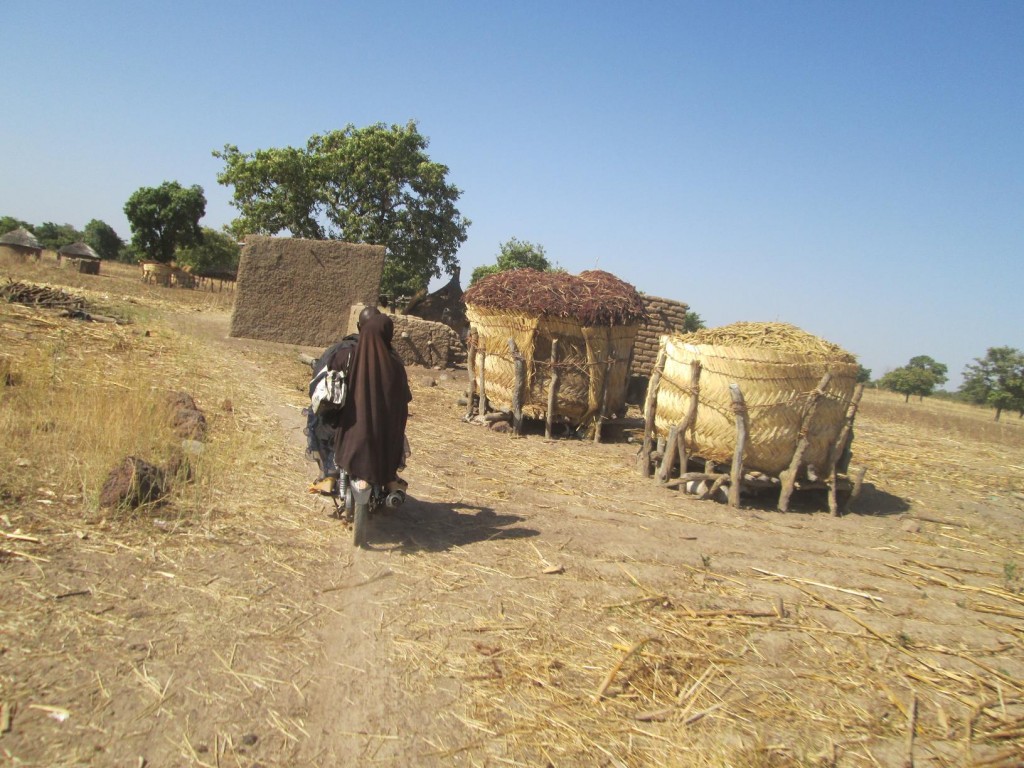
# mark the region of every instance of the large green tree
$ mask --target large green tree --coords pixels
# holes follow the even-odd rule
[[[987,405],[995,409],[995,421],[999,420],[1003,410],[1010,409],[1024,413],[1024,354],[1011,346],[988,348],[985,358],[976,358],[974,363],[966,366],[963,373],[963,382],[959,390],[964,399],[976,404]]]
[[[551,262],[547,259],[544,246],[520,240],[512,236],[509,240],[499,245],[499,252],[495,264],[481,266],[474,269],[471,276],[470,285],[489,275],[516,269],[529,268],[539,271],[549,271],[553,269]]]
[[[205,215],[206,201],[202,187],[196,185],[186,188],[175,182],[165,182],[157,187],[143,187],[133,193],[123,208],[132,229],[132,246],[153,261],[168,263],[174,259],[176,248],[197,245],[202,239],[202,231],[198,221]]]
[[[101,220],[93,219],[88,222],[84,229],[84,240],[102,259],[114,260],[118,259],[125,244],[112,227]]]
[[[179,264],[192,266],[194,274],[203,274],[213,272],[232,272],[237,270],[240,256],[240,246],[232,235],[204,227],[202,242],[196,245],[178,250],[177,259]]]
[[[453,273],[459,264],[455,253],[465,240],[469,222],[455,207],[462,192],[447,180],[448,167],[432,161],[425,151],[429,141],[420,134],[414,120],[403,126],[379,123],[359,129],[350,124],[346,128],[311,137],[304,148],[271,148],[243,154],[234,144],[212,153],[226,164],[217,181],[234,189],[232,203],[242,214],[231,225],[234,234],[275,234],[287,230],[292,236],[384,245],[387,249],[381,292],[392,296],[411,295],[427,287],[431,278]]]

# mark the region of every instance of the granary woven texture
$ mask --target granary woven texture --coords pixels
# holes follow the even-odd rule
[[[522,406],[526,418],[546,418],[551,369],[552,341],[559,339],[560,384],[555,409],[558,417],[572,424],[582,424],[599,414],[606,369],[608,374],[606,415],[624,410],[630,360],[637,329],[645,315],[641,298],[633,287],[605,272],[592,271],[576,276],[527,270],[517,270],[493,275],[478,282],[466,292],[467,316],[477,344],[476,376],[483,372],[486,395],[493,407],[510,410],[515,389],[514,360],[507,341],[512,339],[525,362],[526,386]]]
[[[693,395],[692,362],[700,363],[696,420],[685,437],[688,455],[724,463],[731,462],[736,440],[736,429],[729,384],[738,383],[747,405],[749,423],[744,468],[777,476],[790,465],[799,440],[802,421],[813,392],[827,371],[833,375],[808,428],[808,447],[803,457],[802,468],[811,465],[823,470],[827,467],[830,450],[840,434],[859,370],[855,357],[838,347],[788,324],[773,323],[739,323],[729,326],[681,336],[663,335],[657,365],[664,368],[657,391],[648,391],[648,398],[656,396],[655,427],[660,436],[684,419]]]

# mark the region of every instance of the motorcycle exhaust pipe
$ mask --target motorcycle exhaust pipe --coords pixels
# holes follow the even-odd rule
[[[402,505],[406,499],[405,491],[399,490],[389,492],[385,500],[386,507],[394,509]]]

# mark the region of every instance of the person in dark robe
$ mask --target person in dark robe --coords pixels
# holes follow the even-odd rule
[[[335,463],[335,448],[338,438],[337,432],[340,426],[341,409],[324,408],[319,412],[314,412],[310,407],[304,410],[308,420],[304,431],[307,437],[307,455],[315,457],[321,469],[320,478],[310,486],[310,493],[330,493],[334,490],[340,471]],[[348,335],[328,348],[323,353],[312,365],[314,379],[324,369],[349,373],[353,354],[359,338],[358,333],[367,319],[381,312],[376,306],[367,306],[360,313],[357,319],[357,333]],[[309,395],[313,395],[313,384],[311,380]]]
[[[403,466],[406,453],[405,430],[408,417],[408,405],[412,398],[404,363],[391,346],[395,326],[387,314],[378,314],[364,321],[351,363],[347,400],[342,410],[336,446],[336,463],[352,478],[384,486],[403,482],[398,479],[397,472]]]

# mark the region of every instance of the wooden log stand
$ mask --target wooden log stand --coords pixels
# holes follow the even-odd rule
[[[551,364],[551,376],[548,397],[545,427],[545,438],[550,439],[552,435],[552,430],[555,414],[558,390],[560,386],[559,345],[559,338],[552,339],[550,366]]]
[[[687,472],[688,457],[685,442],[685,436],[695,423],[699,398],[699,382],[701,370],[700,361],[691,361],[690,372],[690,399],[686,413],[681,421],[670,429],[666,442],[666,450],[661,462],[658,474],[658,480],[663,484],[669,482],[677,455],[679,459],[680,473]]]
[[[468,399],[467,410],[463,420],[470,421],[474,415],[474,407],[473,402],[476,391],[476,367],[477,347],[471,335],[467,355],[467,368],[469,379]]]
[[[741,487],[743,475],[743,462],[749,425],[747,407],[741,390],[738,384],[730,383],[729,388],[736,420],[737,439],[731,468],[729,493],[728,497],[729,505],[735,508],[739,508]]]
[[[613,353],[609,351],[608,356],[604,364],[603,378],[598,400],[599,404],[599,410],[594,423],[594,443],[601,443],[601,430],[607,414],[609,389],[609,380],[613,363],[615,358]]]
[[[858,384],[849,403],[843,425],[837,438],[830,451],[828,465],[827,483],[829,487],[828,502],[830,511],[833,516],[839,516],[844,512],[839,503],[837,493],[838,480],[837,467],[851,434],[853,424],[863,392],[864,384]],[[854,480],[853,487],[846,499],[846,505],[860,494],[865,470],[861,469],[858,478]]]
[[[513,339],[509,338],[508,343],[513,359],[515,380],[512,403],[512,418],[513,436],[517,437],[521,436],[523,415],[522,408],[526,388],[525,359],[518,349]]]
[[[779,475],[782,484],[778,506],[779,511],[787,513],[791,496],[795,488],[797,477],[805,452],[809,445],[809,429],[821,401],[832,378],[831,372],[826,372],[820,381],[818,386],[811,394],[802,419],[796,447],[788,468]]]
[[[645,428],[643,441],[640,454],[638,458],[638,468],[643,477],[650,477],[652,473],[652,453],[655,442],[655,418],[657,402],[657,395],[660,385],[662,375],[666,361],[665,351],[662,349],[659,354],[654,367],[649,385],[645,403],[644,416]]]

